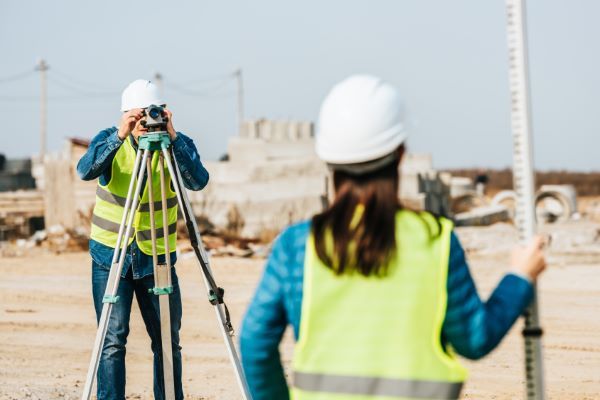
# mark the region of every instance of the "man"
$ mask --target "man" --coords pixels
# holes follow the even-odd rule
[[[146,80],[135,80],[123,91],[121,107],[122,114],[119,128],[112,127],[98,133],[77,165],[78,175],[84,180],[98,179],[97,195],[92,224],[90,243],[90,252],[92,260],[92,281],[93,297],[97,320],[100,317],[120,221],[133,168],[138,138],[147,131],[141,123],[144,119],[143,109],[151,105],[166,105],[160,98],[156,85]],[[154,285],[152,252],[146,225],[142,227],[144,202],[148,202],[145,192],[136,212],[135,231],[128,246],[117,295],[118,300],[113,307],[97,374],[97,400],[110,400],[125,399],[125,345],[127,340],[132,300],[135,294],[147,331],[151,339],[151,346],[154,356],[154,399],[164,399],[164,388],[159,306],[158,296],[148,292]],[[200,190],[206,186],[209,176],[191,139],[174,129],[172,113],[165,108],[165,113],[168,118],[167,128],[184,184],[189,190]],[[182,313],[181,296],[176,272],[174,267],[172,273],[173,292],[170,296],[171,331],[176,399],[183,399],[181,376],[181,348],[178,344]],[[177,203],[169,200],[169,235],[171,264],[175,265],[176,257],[175,249],[176,233]],[[162,217],[157,219],[157,234],[162,241]],[[165,259],[163,243],[159,248],[158,262],[162,263]],[[174,198],[173,188],[168,184],[170,192],[168,197]],[[167,183],[171,179],[165,168]],[[146,186],[147,171],[142,184]],[[158,168],[153,161],[153,171]],[[155,192],[155,201],[160,198]]]

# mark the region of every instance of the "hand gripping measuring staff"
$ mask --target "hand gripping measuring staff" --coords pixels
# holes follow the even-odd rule
[[[513,135],[513,170],[514,188],[517,195],[515,220],[519,233],[519,238],[522,243],[530,242],[536,231],[536,227],[534,203],[534,186],[532,140],[528,71],[525,0],[506,0],[508,44],[509,54],[509,73],[511,100],[511,124]],[[525,324],[523,331],[525,346],[525,367],[527,400],[541,400],[545,398],[541,341],[542,331],[539,324],[537,291],[534,285],[534,299],[524,314]]]
[[[165,395],[167,400],[175,400],[169,305],[169,296],[172,292],[171,277],[170,251],[168,242],[169,230],[166,212],[162,213],[163,217],[162,225],[165,250],[165,264],[159,264],[157,254],[157,237],[153,183],[152,156],[157,151],[159,160],[160,199],[161,210],[167,210],[166,187],[164,165],[166,164],[189,235],[195,253],[208,291],[209,302],[214,306],[221,330],[243,399],[249,400],[251,397],[233,340],[234,331],[227,308],[223,300],[224,290],[217,285],[212,275],[207,255],[202,245],[200,234],[186,192],[183,187],[180,173],[173,153],[169,134],[164,130],[167,118],[162,118],[162,108],[155,106],[151,106],[146,109],[146,125],[148,133],[140,137],[134,166],[118,234],[103,302],[103,306],[82,396],[82,400],[89,400],[103,347],[113,306],[119,299],[117,294],[127,246],[132,235],[133,223],[142,190],[143,178],[147,172],[153,265],[155,287],[150,291],[159,297]]]

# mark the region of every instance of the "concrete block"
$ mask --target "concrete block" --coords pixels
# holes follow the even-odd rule
[[[508,208],[501,205],[489,205],[476,208],[469,211],[457,214],[454,219],[455,219],[456,226],[484,226],[493,224],[499,222],[506,222],[510,219]]]

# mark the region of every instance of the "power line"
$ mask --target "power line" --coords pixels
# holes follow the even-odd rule
[[[87,91],[89,87],[94,87],[102,90],[106,90],[106,87],[96,82],[94,83],[88,81],[84,81],[77,78],[74,78],[68,74],[64,72],[53,67],[52,70],[52,75],[56,75],[64,81],[65,81],[72,86],[77,86],[75,87],[83,88],[83,90]],[[110,92],[116,92],[115,90],[109,89]]]
[[[39,101],[39,96],[0,96],[0,101]]]
[[[93,101],[98,100],[102,100],[108,97],[113,97],[113,94],[91,95],[73,94],[75,95],[62,95],[48,96],[47,99],[53,102],[66,102],[86,100]],[[0,96],[0,102],[13,102],[17,103],[36,102],[40,101],[39,95],[9,96]],[[236,96],[236,92],[232,91],[228,91],[215,94],[211,96],[202,96],[182,94],[188,96],[195,97],[202,100],[229,98]]]
[[[89,91],[86,89],[82,89],[62,79],[56,77],[49,73],[48,80],[54,84],[64,89],[84,96],[91,97],[105,97],[114,96],[119,94],[119,92],[103,92]]]
[[[222,74],[204,77],[190,80],[179,83],[180,86],[194,85],[194,84],[210,82],[226,80],[230,79],[232,76],[231,72],[227,74]]]
[[[47,74],[47,78],[49,82],[71,93],[70,95],[47,96],[47,100],[63,102],[98,99],[116,96],[120,95],[120,91],[109,90],[107,91],[100,91],[96,89],[103,86],[99,84],[87,82],[72,77],[68,74],[59,70],[58,71],[53,67]],[[209,99],[228,98],[237,94],[231,91],[221,91],[237,77],[236,73],[211,76],[187,81],[184,83],[179,83],[166,79],[162,81],[166,87],[178,93],[192,97]],[[5,95],[0,97],[0,102],[34,102],[39,101],[39,96],[29,95]],[[35,74],[36,71],[32,70],[5,77],[0,79],[0,83],[19,80]],[[213,83],[213,85],[200,89],[190,89],[188,86],[199,83]]]
[[[83,99],[90,100],[102,100],[106,97],[100,96],[96,96],[92,97],[83,95],[61,95],[59,96],[48,96],[47,99],[49,100],[61,102],[77,101],[81,101]],[[26,102],[39,102],[41,97],[37,96],[0,96],[0,102],[17,102],[21,103]]]
[[[231,82],[235,75],[229,74],[216,77],[195,80],[194,82],[213,82],[216,84],[208,88],[198,89],[191,89],[187,88],[188,84],[181,84],[173,82],[169,80],[163,80],[161,74],[161,82],[165,82],[165,86],[180,93],[191,96],[217,97],[219,90]],[[121,92],[115,91],[97,91],[83,86],[81,81],[73,79],[63,72],[58,72],[53,68],[52,72],[49,77],[49,81],[69,91],[86,96],[95,97],[104,97],[117,95]],[[99,87],[99,85],[90,85]]]
[[[219,90],[227,85],[232,82],[233,76],[231,75],[225,79],[221,79],[221,81],[215,85],[209,88],[205,88],[200,90],[192,89],[185,87],[187,85],[178,84],[166,79],[164,80],[165,86],[170,88],[180,93],[192,96],[210,97],[215,94],[217,94]]]
[[[229,91],[227,92],[223,92],[215,94],[210,96],[206,96],[188,95],[186,96],[194,97],[199,100],[204,101],[209,101],[214,99],[218,99],[231,98],[236,96],[238,94],[234,91]]]
[[[35,71],[31,70],[27,70],[29,71],[23,71],[23,72],[8,76],[0,78],[0,83],[6,83],[21,80],[28,77],[33,75]]]

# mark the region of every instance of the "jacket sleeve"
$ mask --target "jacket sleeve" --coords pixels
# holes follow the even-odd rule
[[[197,191],[202,189],[207,185],[209,178],[209,174],[203,165],[200,159],[200,156],[192,139],[179,132],[178,131],[176,139],[173,142],[173,149],[181,174],[184,186],[191,190]]]
[[[456,235],[452,233],[447,287],[448,293],[447,311],[442,331],[442,341],[450,343],[455,350],[464,357],[471,359],[480,359],[496,347],[531,301],[533,296],[533,286],[525,278],[512,274],[505,275],[487,301],[483,302],[480,298],[466,262],[464,251]]]
[[[268,259],[264,273],[244,319],[240,339],[240,347],[243,366],[253,400],[281,400],[289,398],[288,388],[280,358],[279,345],[287,324],[287,319],[284,305],[283,280],[278,270],[285,267],[289,260],[289,256],[280,237],[275,243],[271,254]]]
[[[80,178],[87,181],[95,179],[104,174],[105,184],[110,178],[110,168],[115,155],[123,142],[122,142],[118,136],[116,128],[109,128],[98,133],[91,142],[86,152],[79,161],[77,165],[77,172]]]

